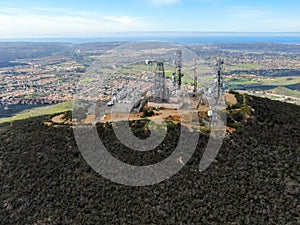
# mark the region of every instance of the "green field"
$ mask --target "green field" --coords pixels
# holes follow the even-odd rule
[[[225,81],[227,83],[234,84],[249,85],[257,85],[261,84],[261,82],[247,79],[247,78],[242,77],[238,79],[234,78],[226,78]]]
[[[226,68],[227,71],[238,70],[255,70],[266,69],[266,67],[262,65],[252,64],[238,64],[233,66],[227,67]]]
[[[259,83],[262,85],[275,85],[282,86],[295,84],[300,83],[300,76],[290,76],[286,77],[277,77],[271,80],[265,80]]]
[[[33,117],[37,117],[38,116],[54,114],[67,111],[72,109],[73,103],[73,101],[67,101],[69,102],[65,102],[53,105],[42,107],[35,108],[27,110],[21,111],[23,112],[18,113],[14,116],[5,118],[0,118],[0,123],[9,122],[17,120],[21,120]]]
[[[295,84],[300,83],[300,76],[295,76],[279,77],[271,78],[271,80],[267,79],[270,77],[265,77],[265,79],[261,81],[257,81],[246,78],[242,76],[239,78],[226,78],[225,80],[228,84],[237,85],[267,85],[282,86]]]
[[[294,90],[289,89],[284,87],[278,87],[270,91],[273,91],[278,94],[281,95],[293,97],[297,97],[300,98],[300,91]]]

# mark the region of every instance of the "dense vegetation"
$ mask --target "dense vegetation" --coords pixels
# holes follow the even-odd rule
[[[300,224],[299,188],[300,166],[299,162],[300,142],[300,106],[254,97],[247,97],[247,104],[251,110],[251,117],[241,122],[242,126],[233,134],[226,138],[214,163],[205,171],[201,173],[197,169],[209,136],[201,134],[198,146],[191,160],[178,174],[159,184],[146,187],[128,187],[113,183],[95,173],[83,159],[76,145],[71,127],[66,125],[50,126],[43,124],[52,117],[46,116],[8,123],[0,124],[0,203],[0,224],[9,224]],[[166,139],[158,149],[143,154],[130,151],[117,141],[109,124],[98,124],[98,132],[104,143],[109,143],[111,154],[126,162],[138,165],[154,163],[168,156],[177,142],[180,125],[169,129]],[[142,138],[148,135],[141,121],[131,128]]]

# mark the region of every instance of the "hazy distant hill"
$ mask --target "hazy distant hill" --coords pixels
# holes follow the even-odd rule
[[[208,135],[202,134],[199,139],[199,144],[193,157],[183,170],[168,180],[156,185],[147,187],[128,187],[113,183],[95,173],[85,162],[77,148],[71,128],[67,126],[47,126],[42,123],[49,120],[51,116],[39,117],[0,125],[0,200],[1,204],[0,217],[1,224],[300,224],[300,205],[299,201],[300,187],[299,173],[300,169],[300,106],[254,97],[249,97],[248,104],[252,109],[251,118],[233,134],[226,138],[215,162],[205,171],[199,174],[198,165],[208,139]],[[177,142],[178,128],[170,129],[164,146],[158,155],[157,149],[145,154],[126,154],[126,148],[116,141],[112,129],[98,125],[99,134],[103,141],[117,146],[113,152],[126,162],[154,162],[168,156],[170,150]]]
[[[34,59],[52,56],[72,56],[76,50],[80,49],[84,51],[97,50],[108,50],[121,44],[119,43],[95,43],[75,44],[63,42],[0,42],[0,62],[6,63],[14,60],[21,59]]]
[[[70,55],[71,49],[72,49],[72,45],[68,43],[52,43],[42,42],[38,43],[24,42],[0,42],[0,62],[7,62],[12,61],[18,59],[32,59],[58,55],[59,56],[63,56]]]
[[[273,91],[278,94],[287,96],[291,96],[300,98],[300,91],[294,90],[289,89],[284,87],[278,87],[272,90]]]

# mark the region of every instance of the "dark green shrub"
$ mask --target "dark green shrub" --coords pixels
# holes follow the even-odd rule
[[[151,109],[145,109],[144,108],[142,117],[150,117],[154,115],[155,114],[153,110]]]
[[[62,118],[62,119],[67,120],[71,120],[72,118],[72,111],[69,111],[65,112]]]
[[[234,120],[238,122],[242,122],[245,118],[244,114],[241,112],[238,111],[232,114],[231,115],[231,116]]]
[[[231,94],[235,94],[238,93],[233,90],[233,89],[229,89],[228,93]]]

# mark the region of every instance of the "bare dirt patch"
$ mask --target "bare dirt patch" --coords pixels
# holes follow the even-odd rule
[[[226,93],[225,98],[225,100],[228,105],[232,105],[237,104],[237,100],[234,94],[232,94]]]

